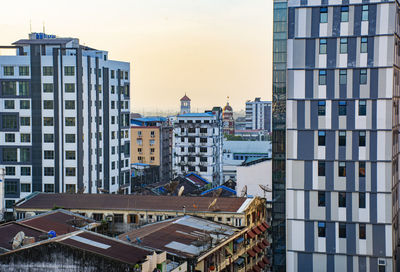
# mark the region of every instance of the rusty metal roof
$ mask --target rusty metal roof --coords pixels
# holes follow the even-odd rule
[[[35,237],[36,242],[37,241],[40,235],[44,234],[44,232],[40,231],[28,226],[25,226],[21,224],[15,222],[11,222],[1,225],[0,226],[0,247],[7,250],[12,250],[12,241],[15,236],[18,232],[23,231],[26,236]]]
[[[210,208],[209,207],[215,198],[211,197],[167,196],[133,195],[103,194],[61,194],[39,193],[16,204],[16,209],[52,209],[55,205],[64,209],[80,209],[103,210],[137,210],[176,211],[181,211],[185,208],[187,212],[243,212],[243,208],[251,202],[252,199],[235,197],[219,197],[215,205]]]
[[[143,227],[120,235],[118,239],[128,241],[127,235],[130,241],[148,247],[164,251],[183,257],[198,257],[204,252],[208,250],[213,246],[228,238],[238,231],[238,229],[222,224],[196,217],[192,216],[184,216],[148,225]]]
[[[51,230],[55,231],[57,235],[61,235],[75,231],[80,228],[87,227],[91,228],[91,224],[95,222],[94,220],[82,216],[78,214],[73,213],[60,209],[41,214],[36,216],[24,219],[17,221],[21,224],[28,226],[47,232]]]
[[[146,256],[154,254],[151,250],[147,250],[121,241],[102,235],[91,232],[85,231],[74,233],[65,239],[61,239],[58,241],[59,243],[71,246],[107,257],[118,260],[125,263],[133,264],[140,263],[146,260]]]

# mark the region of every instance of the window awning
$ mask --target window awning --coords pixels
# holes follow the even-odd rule
[[[268,228],[267,229],[271,227],[265,222],[261,223],[265,226],[264,227]]]
[[[260,272],[261,270],[261,269],[258,265],[254,265],[253,267],[253,271]]]
[[[247,232],[247,236],[250,238],[253,238],[257,235],[251,230]]]
[[[270,245],[268,241],[266,240],[268,239],[263,239],[262,242],[265,246],[269,246]]]
[[[257,253],[260,253],[261,251],[261,250],[256,244],[255,247],[254,245],[252,249]]]
[[[251,249],[250,249],[246,252],[252,257],[253,257],[257,254]]]
[[[264,267],[265,269],[265,263],[262,261],[260,261],[256,264],[263,269]]]
[[[264,243],[260,242],[257,244],[258,247],[262,249],[262,250],[266,248],[266,244],[265,246]]]
[[[262,259],[263,262],[268,265],[270,264],[270,262],[268,258],[264,256]]]
[[[258,228],[263,232],[265,232],[267,229],[262,223],[258,225]]]
[[[251,230],[258,235],[259,234],[261,234],[261,231],[256,227],[255,227]]]

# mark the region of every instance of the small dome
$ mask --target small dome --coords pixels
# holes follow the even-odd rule
[[[227,104],[223,109],[223,111],[231,111],[232,113],[233,109],[232,108],[229,104],[228,102]]]

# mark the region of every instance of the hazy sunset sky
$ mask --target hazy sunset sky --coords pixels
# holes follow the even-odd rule
[[[192,110],[202,110],[216,105],[224,107],[227,95],[234,110],[244,109],[244,101],[258,97],[267,100],[271,100],[272,58],[272,0],[169,0],[83,1],[26,0],[22,1],[6,1],[0,10],[1,45],[8,45],[21,38],[26,38],[29,32],[31,23],[33,32],[41,32],[44,21],[46,33],[67,37],[78,37],[81,43],[95,48],[109,51],[109,59],[129,61],[131,65],[132,112],[140,112],[147,110],[178,110],[180,98],[186,93],[192,100]]]

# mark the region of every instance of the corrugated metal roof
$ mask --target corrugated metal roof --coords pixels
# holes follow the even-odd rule
[[[38,230],[35,229],[31,227],[20,224],[15,222],[10,222],[12,223],[8,223],[1,225],[0,226],[0,247],[8,250],[12,250],[12,243],[10,243],[18,232],[23,231],[26,236],[35,237],[36,242],[37,241],[40,235],[45,234],[45,232]]]
[[[230,153],[252,154],[268,154],[268,153],[271,148],[271,142],[269,141],[224,141],[223,144],[223,150]]]
[[[178,118],[181,117],[211,117],[215,116],[211,113],[187,113],[183,114],[179,114],[178,117]]]
[[[200,212],[244,212],[243,203],[250,203],[253,199],[234,197],[219,197],[216,204],[209,209],[209,205],[216,199],[212,197],[170,196],[131,195],[105,194],[85,194],[84,196],[80,194],[60,194],[40,193],[31,198],[16,205],[16,209],[51,209],[55,206],[61,207],[65,209],[117,210],[138,210],[171,211],[182,211],[185,206],[185,211]]]

